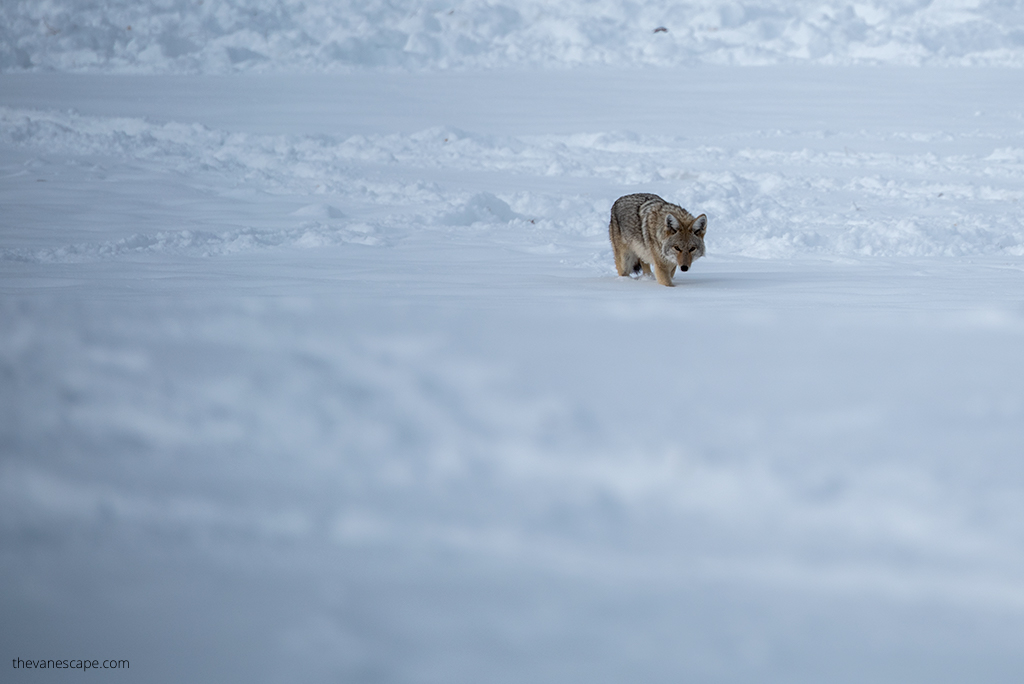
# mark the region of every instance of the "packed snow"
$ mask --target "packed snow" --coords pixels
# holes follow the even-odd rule
[[[10,659],[127,658],[131,669],[93,676],[147,682],[892,682],[1007,682],[1024,670],[1024,111],[1024,8],[1015,2],[787,3],[466,2],[462,3],[235,1],[80,2],[48,0],[0,5],[0,656]],[[612,201],[643,190],[708,215],[707,254],[667,289],[648,277],[617,277],[606,230]],[[12,671],[4,681],[66,681],[67,670]]]

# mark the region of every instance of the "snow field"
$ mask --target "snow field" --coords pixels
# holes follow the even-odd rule
[[[152,78],[175,114],[136,114],[137,81],[98,80],[54,93],[45,74],[21,97],[15,80],[0,80],[0,526],[1,642],[36,658],[69,651],[127,657],[147,681],[622,682],[1004,682],[1020,671],[1024,607],[1021,441],[1024,379],[1020,188],[1022,136],[1015,98],[994,88],[976,98],[972,83],[1014,82],[1013,74],[954,70],[938,76],[942,97],[879,116],[869,75],[848,118],[834,117],[804,75],[776,68],[756,74],[788,92],[785,119],[764,114],[745,74],[687,73],[687,96],[672,95],[639,133],[630,114],[574,105],[556,83],[528,73],[502,75],[502,90],[540,92],[536,129],[473,108],[486,93],[473,75],[451,79],[442,106],[414,102],[402,123],[385,106],[375,125],[323,123],[341,116],[332,92],[359,93],[360,79],[310,79],[294,110],[278,109],[274,81],[255,81],[253,100],[212,117],[222,81]],[[648,189],[709,215],[708,254],[673,289],[615,276],[606,234],[608,208],[619,194]],[[572,73],[564,79],[604,98],[609,76]],[[665,71],[630,75],[641,92],[664,93]],[[892,87],[908,91],[937,72],[907,70]],[[372,85],[387,103],[401,77],[375,74]],[[716,87],[757,112],[743,116]],[[695,90],[709,106],[706,116],[690,107]],[[424,125],[435,113],[459,124]]]

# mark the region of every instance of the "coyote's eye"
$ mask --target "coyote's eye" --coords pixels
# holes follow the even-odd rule
[[[675,246],[673,247],[675,251],[681,253],[682,251],[681,247]]]
[[[690,247],[688,251],[692,253],[693,252],[696,250],[696,246],[692,246],[694,247]]]

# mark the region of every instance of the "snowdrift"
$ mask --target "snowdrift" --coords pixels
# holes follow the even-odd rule
[[[301,195],[313,191],[340,203],[378,208],[377,214],[350,217],[333,205],[313,204],[283,216],[272,230],[243,226],[217,232],[189,229],[151,234],[134,234],[96,243],[75,243],[41,247],[0,247],[0,260],[75,261],[163,251],[207,256],[252,249],[356,243],[386,248],[424,229],[450,231],[469,226],[488,227],[535,242],[575,248],[583,239],[588,256],[596,251],[611,269],[607,241],[607,212],[614,195],[592,197],[507,187],[497,195],[429,181],[470,173],[518,179],[575,178],[586,187],[654,188],[714,218],[707,240],[713,254],[761,258],[836,257],[1024,256],[1024,221],[1015,209],[1023,198],[1024,148],[979,146],[974,154],[934,154],[932,141],[925,135],[913,152],[861,151],[907,143],[901,135],[854,134],[819,150],[804,148],[801,136],[777,132],[769,141],[740,136],[700,145],[688,139],[620,133],[529,136],[480,135],[449,128],[433,128],[410,134],[276,136],[214,130],[199,124],[155,123],[141,119],[88,117],[76,114],[0,108],[0,142],[62,154],[119,156],[206,178],[211,187],[234,181],[273,195]],[[943,134],[945,148],[975,141],[976,136]],[[402,179],[399,168],[419,178]]]
[[[42,69],[152,73],[226,73],[241,70],[270,71],[327,71],[360,68],[437,69],[441,68],[558,67],[577,65],[690,65],[699,63],[749,65],[792,63],[843,64],[1024,65],[1024,13],[1021,2],[971,1],[928,2],[923,0],[846,2],[838,1],[655,2],[634,3],[621,0],[546,2],[531,0],[443,2],[379,2],[276,0],[114,0],[84,3],[71,0],[16,0],[0,7],[0,70]]]

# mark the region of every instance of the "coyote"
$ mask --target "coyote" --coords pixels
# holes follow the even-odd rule
[[[695,217],[681,207],[667,202],[657,195],[643,193],[621,196],[612,206],[609,232],[618,274],[624,276],[642,271],[650,276],[652,267],[658,283],[667,286],[673,286],[672,280],[677,266],[683,271],[687,271],[694,260],[705,254],[704,236],[706,231],[707,217],[703,214]]]

